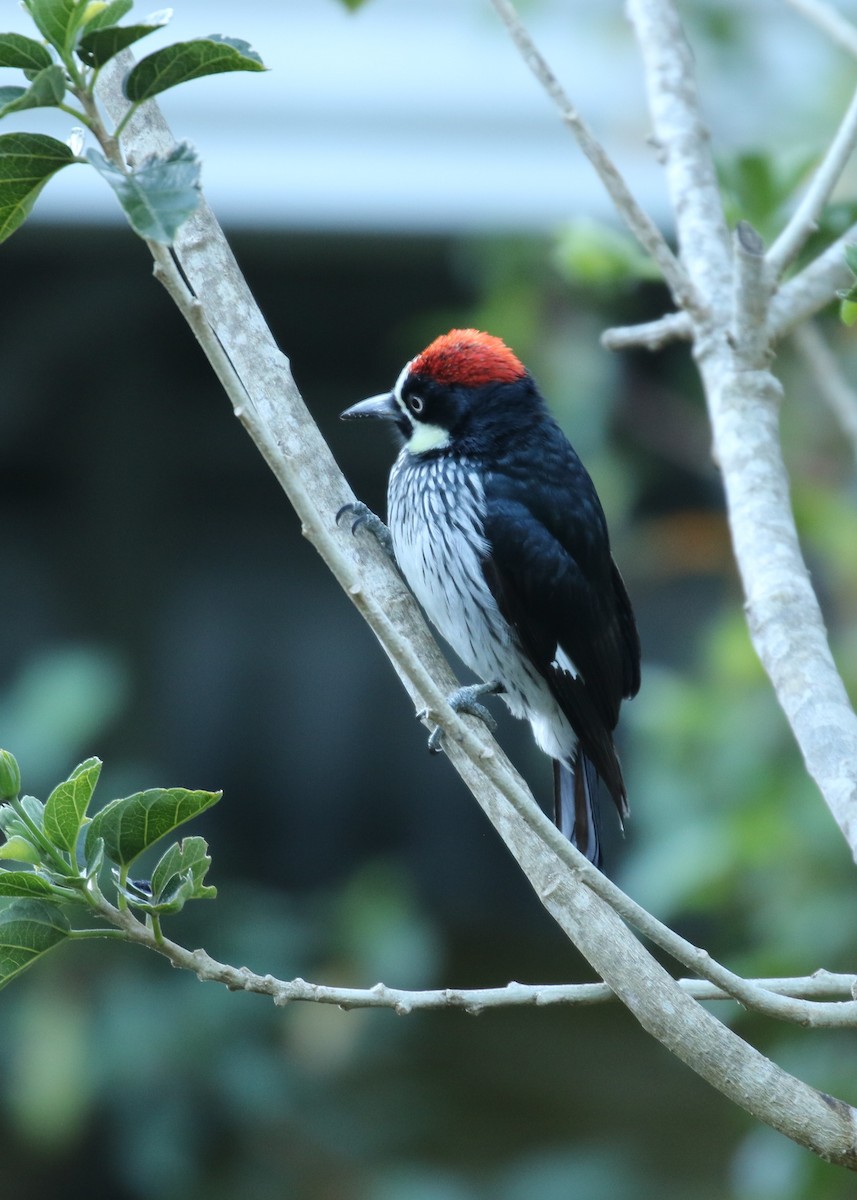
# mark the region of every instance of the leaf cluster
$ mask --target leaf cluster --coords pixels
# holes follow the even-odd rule
[[[0,831],[5,838],[0,847],[0,987],[4,986],[45,953],[70,936],[103,936],[104,930],[73,930],[65,911],[70,904],[101,917],[111,908],[101,888],[101,877],[109,869],[119,908],[141,911],[159,932],[159,916],[178,912],[188,900],[214,898],[217,890],[204,882],[211,862],[205,840],[197,835],[172,844],[157,862],[149,881],[129,881],[129,871],[142,854],[161,839],[217,802],[222,793],[180,788],[155,788],[112,800],[93,815],[88,812],[103,765],[97,757],[86,759],[52,790],[45,803],[30,795],[19,796],[20,772],[12,754],[0,750]]]
[[[169,10],[138,23],[120,24],[134,6],[130,0],[21,0],[41,38],[14,32],[0,34],[0,66],[23,72],[23,84],[0,86],[0,119],[29,108],[52,107],[72,115],[96,137],[104,153],[91,149],[83,159],[73,147],[81,138],[73,133],[69,144],[46,135],[26,132],[0,135],[0,242],[10,236],[26,219],[43,187],[54,174],[70,164],[89,162],[113,188],[135,232],[147,239],[169,245],[180,225],[195,211],[200,198],[199,160],[187,145],[132,169],[124,162],[120,146],[122,130],[141,104],[168,89],[200,77],[227,72],[265,70],[262,60],[246,41],[215,34],[165,46],[140,60],[124,77],[123,92],[130,105],[120,125],[109,131],[99,109],[95,91],[100,70],[118,55],[168,22]]]

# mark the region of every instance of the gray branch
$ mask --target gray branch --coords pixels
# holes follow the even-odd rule
[[[846,245],[857,242],[857,225],[853,225],[801,271],[782,284],[770,300],[768,314],[768,333],[772,344],[790,333],[831,303],[839,291],[851,287],[855,278],[847,265],[844,254]],[[602,336],[602,343],[607,349],[618,350],[640,346],[656,351],[673,340],[693,340],[696,335],[694,322],[686,311],[668,313],[654,321],[606,330]]]
[[[738,222],[733,238],[733,259],[732,318],[729,341],[737,368],[751,371],[761,364],[767,365],[772,354],[767,328],[767,312],[769,296],[769,278],[762,239],[746,221]]]
[[[823,0],[786,0],[794,9],[812,21],[835,41],[852,54],[857,56],[857,26],[847,19],[832,5]]]
[[[844,263],[836,263],[834,247],[782,290],[765,323],[766,283],[758,255],[748,254],[740,240],[736,258],[722,236],[725,227],[706,134],[693,81],[693,65],[672,0],[629,0],[628,8],[642,51],[655,135],[666,152],[666,174],[682,249],[682,262],[713,316],[704,323],[693,318],[695,354],[705,389],[714,438],[714,455],[722,473],[733,545],[744,588],[749,627],[756,651],[772,682],[808,768],[857,859],[857,719],[833,660],[821,612],[800,550],[779,439],[778,410],[782,388],[769,369],[770,341],[762,330],[785,332],[800,310],[807,311],[831,298],[830,278],[840,279]]]
[[[617,167],[576,109],[523,25],[509,0],[490,0],[519,49],[525,61],[559,110],[561,118],[573,134],[583,152],[592,164],[614,202],[617,211],[641,245],[659,266],[676,303],[691,312],[701,313],[701,303],[684,270],[660,231],[648,215],[638,204]]]
[[[857,225],[852,225],[844,235],[837,239],[800,272],[782,285],[771,301],[769,316],[769,330],[773,341],[787,334],[800,324],[815,315],[835,298],[838,291],[850,287],[855,280],[846,263],[844,253],[847,244],[857,241]]]
[[[163,955],[176,967],[194,972],[200,981],[218,983],[226,987],[269,997],[279,1006],[300,1002],[330,1004],[346,1010],[361,1008],[388,1008],[400,1015],[441,1008],[458,1009],[474,1015],[491,1008],[529,1006],[588,1006],[617,1000],[614,992],[606,983],[534,985],[512,982],[503,987],[470,989],[448,988],[421,990],[394,988],[380,982],[368,988],[341,987],[309,982],[301,978],[284,980],[220,962],[201,949],[190,950],[154,932],[151,926],[138,920],[132,912],[120,910],[101,897],[94,905],[102,918],[124,934],[126,939]],[[795,1007],[787,1019],[818,1027],[857,1027],[857,976],[818,970],[811,976],[750,980],[742,981],[749,987],[761,993],[790,1000]],[[700,1001],[734,1000],[734,995],[703,979],[681,979],[674,982],[683,993]]]
[[[695,320],[698,340],[700,329],[724,333],[728,317],[732,275],[730,244],[708,132],[698,100],[693,55],[674,4],[657,0],[628,0],[627,12],[636,33],[643,61],[646,87],[656,144],[660,149],[674,215],[682,265],[689,274],[710,316],[701,324],[692,312],[687,312]]]
[[[669,313],[655,320],[634,325],[609,328],[602,333],[601,344],[608,350],[620,350],[640,347],[653,351],[659,350],[670,343],[679,340],[692,340],[694,331],[693,324],[687,313],[686,312]]]
[[[825,156],[791,219],[774,242],[767,255],[767,263],[773,278],[778,278],[789,264],[794,260],[812,233],[816,231],[819,218],[844,170],[857,142],[857,90],[855,90],[848,108]]]

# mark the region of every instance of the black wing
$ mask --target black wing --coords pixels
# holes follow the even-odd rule
[[[552,423],[541,427],[538,473],[534,478],[532,450],[523,458],[510,457],[487,478],[485,534],[491,551],[483,570],[503,615],[516,632],[523,649],[548,684],[580,740],[581,751],[592,761],[620,808],[624,809],[624,787],[612,740],[622,698],[634,695],[639,687],[640,648],[636,626],[627,592],[611,556],[605,518],[592,481],[561,431]],[[573,663],[575,674],[563,669],[561,652]]]

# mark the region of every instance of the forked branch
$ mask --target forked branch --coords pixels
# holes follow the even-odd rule
[[[628,9],[643,55],[655,135],[666,149],[667,177],[682,250],[682,262],[715,317],[706,324],[694,323],[694,348],[705,391],[713,431],[715,456],[722,473],[730,530],[744,589],[751,637],[808,767],[855,858],[857,854],[857,719],[831,654],[821,611],[801,554],[779,438],[778,409],[783,389],[770,371],[771,327],[778,311],[771,305],[765,329],[765,293],[768,286],[760,253],[750,255],[738,239],[738,251],[712,267],[712,257],[720,255],[723,218],[708,141],[692,76],[693,66],[672,0],[629,0]],[[812,268],[829,269],[830,250],[795,280],[795,287],[805,288]],[[702,236],[711,220],[715,229]]]

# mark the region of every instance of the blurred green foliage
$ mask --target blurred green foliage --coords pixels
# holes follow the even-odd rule
[[[742,220],[747,220],[766,241],[771,241],[782,226],[789,205],[799,187],[809,178],[817,154],[798,149],[792,149],[785,153],[775,155],[765,151],[742,151],[718,162],[718,172],[724,199],[725,215],[731,228]]]
[[[581,288],[611,289],[632,287],[639,280],[660,281],[660,271],[654,262],[628,233],[604,222],[588,218],[579,218],[567,223],[558,235],[555,251],[555,260],[562,275],[571,286]]]

